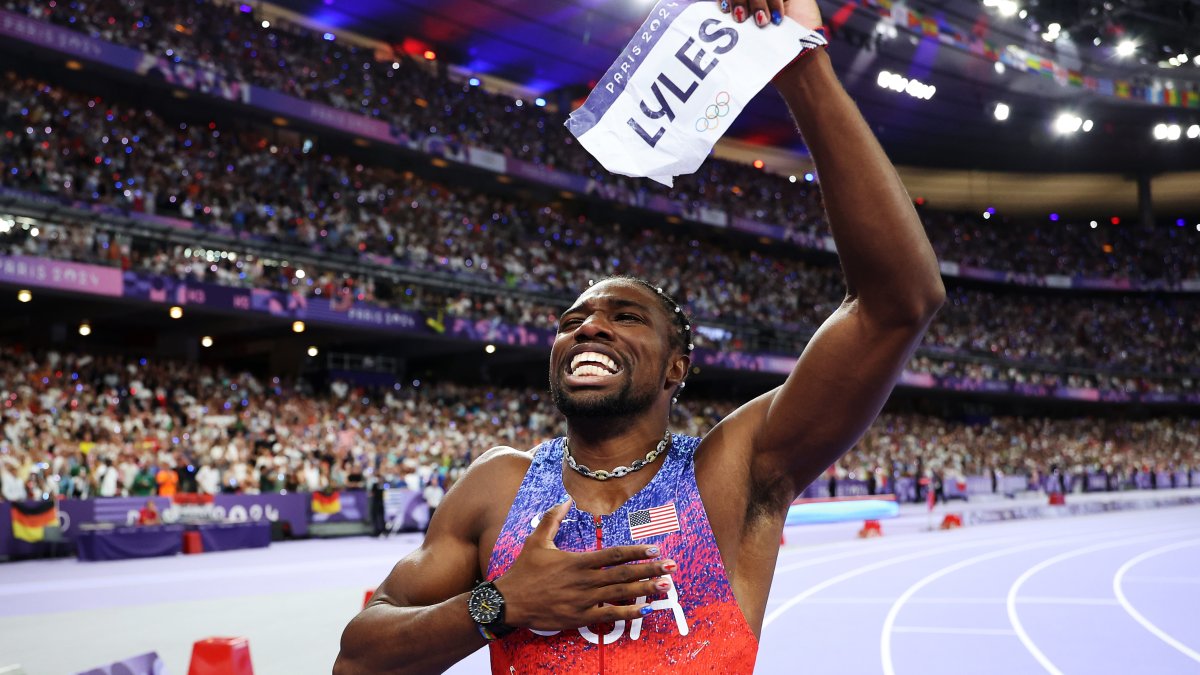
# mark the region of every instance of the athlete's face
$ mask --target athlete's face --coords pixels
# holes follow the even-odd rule
[[[644,412],[661,396],[669,396],[686,372],[686,359],[671,349],[669,338],[673,320],[653,292],[636,283],[613,280],[597,284],[581,295],[574,305],[560,316],[557,336],[552,349],[549,376],[551,394],[559,410],[567,417],[622,417]]]

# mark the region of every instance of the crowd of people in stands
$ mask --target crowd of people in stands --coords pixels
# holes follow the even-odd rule
[[[552,112],[454,80],[426,62],[382,53],[379,49],[358,46],[279,19],[264,23],[257,14],[242,11],[238,5],[213,2],[148,2],[144,0],[103,0],[87,3],[6,0],[5,8],[164,58],[221,72],[224,76],[387,121],[401,138],[441,137],[452,145],[481,147],[590,178],[603,186],[599,192],[629,202],[648,191],[669,195],[693,208],[717,208],[739,216],[787,226],[792,233],[823,234],[817,190],[783,177],[732,162],[712,160],[693,176],[682,177],[672,192],[648,181],[636,181],[607,174],[576,144],[560,123],[565,111]],[[1018,273],[1057,274],[1173,281],[1200,277],[1200,247],[1191,245],[1197,233],[1170,226],[1147,233],[1136,227],[1112,227],[1104,217],[1094,230],[1087,222],[1034,221],[997,214],[988,222],[980,216],[930,212],[925,221],[935,248],[946,258],[965,264]],[[237,207],[208,190],[202,199],[193,198],[192,209],[206,217],[236,219]],[[288,162],[245,161],[231,166],[270,172]],[[214,140],[191,139],[209,151]],[[185,198],[176,192],[181,209]]]
[[[723,329],[696,335],[700,347],[793,352],[842,299],[843,285],[835,261],[776,243],[748,242],[697,226],[654,230],[598,222],[570,202],[550,204],[437,183],[408,171],[362,162],[318,139],[285,140],[245,123],[235,128],[167,116],[122,101],[70,91],[6,71],[0,116],[0,186],[130,212],[181,218],[197,226],[191,246],[114,222],[40,222],[36,228],[0,220],[0,252],[106,264],[129,270],[230,285],[271,289],[547,328],[586,280],[622,272],[660,281],[704,325]],[[319,392],[305,385],[152,360],[0,351],[0,391],[4,402],[0,462],[2,496],[152,494],[173,483],[195,491],[316,490],[386,480],[414,486],[451,481],[476,451],[499,444],[527,447],[558,432],[559,418],[542,393],[425,383],[372,392],[341,383]],[[669,193],[655,184],[608,175],[574,143],[555,113],[465,84],[424,62],[388,57],[302,28],[217,3],[102,0],[86,3],[0,0],[5,8],[176,61],[194,64],[270,89],[388,121],[401,141],[439,137],[452,147],[476,146],[592,179],[598,195],[635,204],[648,193],[788,228],[789,235],[825,235],[817,185],[714,159]],[[948,301],[908,370],[952,379],[1139,392],[1195,391],[1196,300],[1170,295],[1052,295],[951,286]],[[885,415],[841,464],[839,472],[1038,473],[1054,467],[1196,467],[1197,420],[1122,421],[997,418],[976,424],[910,415]],[[1010,219],[926,211],[922,215],[939,256],[964,264],[1011,272],[1176,281],[1200,276],[1200,249],[1191,230]],[[672,418],[677,432],[702,434],[731,409],[730,403],[684,399]],[[217,230],[274,247],[276,256],[216,243]],[[421,273],[429,283],[399,283],[390,272]],[[473,285],[468,293],[437,282],[452,278]]]
[[[303,491],[364,488],[379,481],[419,490],[433,482],[448,487],[477,454],[498,444],[527,449],[562,432],[562,421],[545,391],[411,380],[380,390],[337,381],[318,391],[309,383],[154,359],[55,352],[34,353],[6,346],[0,353],[3,431],[0,437],[0,494],[8,501],[52,495],[75,497],[168,495],[177,491],[201,493]],[[835,469],[840,476],[968,476],[998,472],[1036,477],[1054,470],[1188,471],[1200,466],[1200,420],[1167,418],[1132,421],[1094,417],[1068,419],[997,417],[970,421],[886,412]],[[682,399],[672,413],[672,431],[700,436],[736,407],[731,401]]]

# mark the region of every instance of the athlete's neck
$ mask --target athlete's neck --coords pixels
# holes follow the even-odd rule
[[[590,469],[609,471],[619,466],[630,466],[635,460],[643,459],[658,446],[666,431],[666,420],[644,415],[637,419],[609,420],[569,420],[567,436],[569,451],[578,464],[585,465]],[[596,514],[612,513],[650,481],[662,465],[665,452],[652,463],[639,470],[622,477],[601,481],[584,476],[572,469],[564,461],[563,472],[564,485],[581,510]]]

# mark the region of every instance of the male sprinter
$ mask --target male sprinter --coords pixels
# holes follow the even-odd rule
[[[787,508],[793,498],[856,442],[878,412],[944,296],[936,259],[896,172],[837,79],[825,52],[817,49],[785,68],[775,79],[820,170],[825,205],[847,281],[845,301],[814,335],[785,384],[741,406],[702,439],[673,436],[667,431],[669,408],[689,369],[690,326],[669,298],[645,282],[615,277],[590,286],[561,317],[550,359],[550,386],[556,403],[567,420],[567,435],[526,451],[495,447],[480,457],[443,501],[420,549],[398,563],[367,606],[345,629],[336,674],[440,672],[490,642],[493,673],[565,673],[752,672]],[[816,0],[726,0],[722,9],[770,30],[772,12],[782,12],[810,29],[821,24]]]

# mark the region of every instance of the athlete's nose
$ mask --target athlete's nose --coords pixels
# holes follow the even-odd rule
[[[601,313],[593,313],[584,320],[575,331],[574,335],[577,342],[582,342],[590,340],[606,340],[612,338],[611,325]]]

